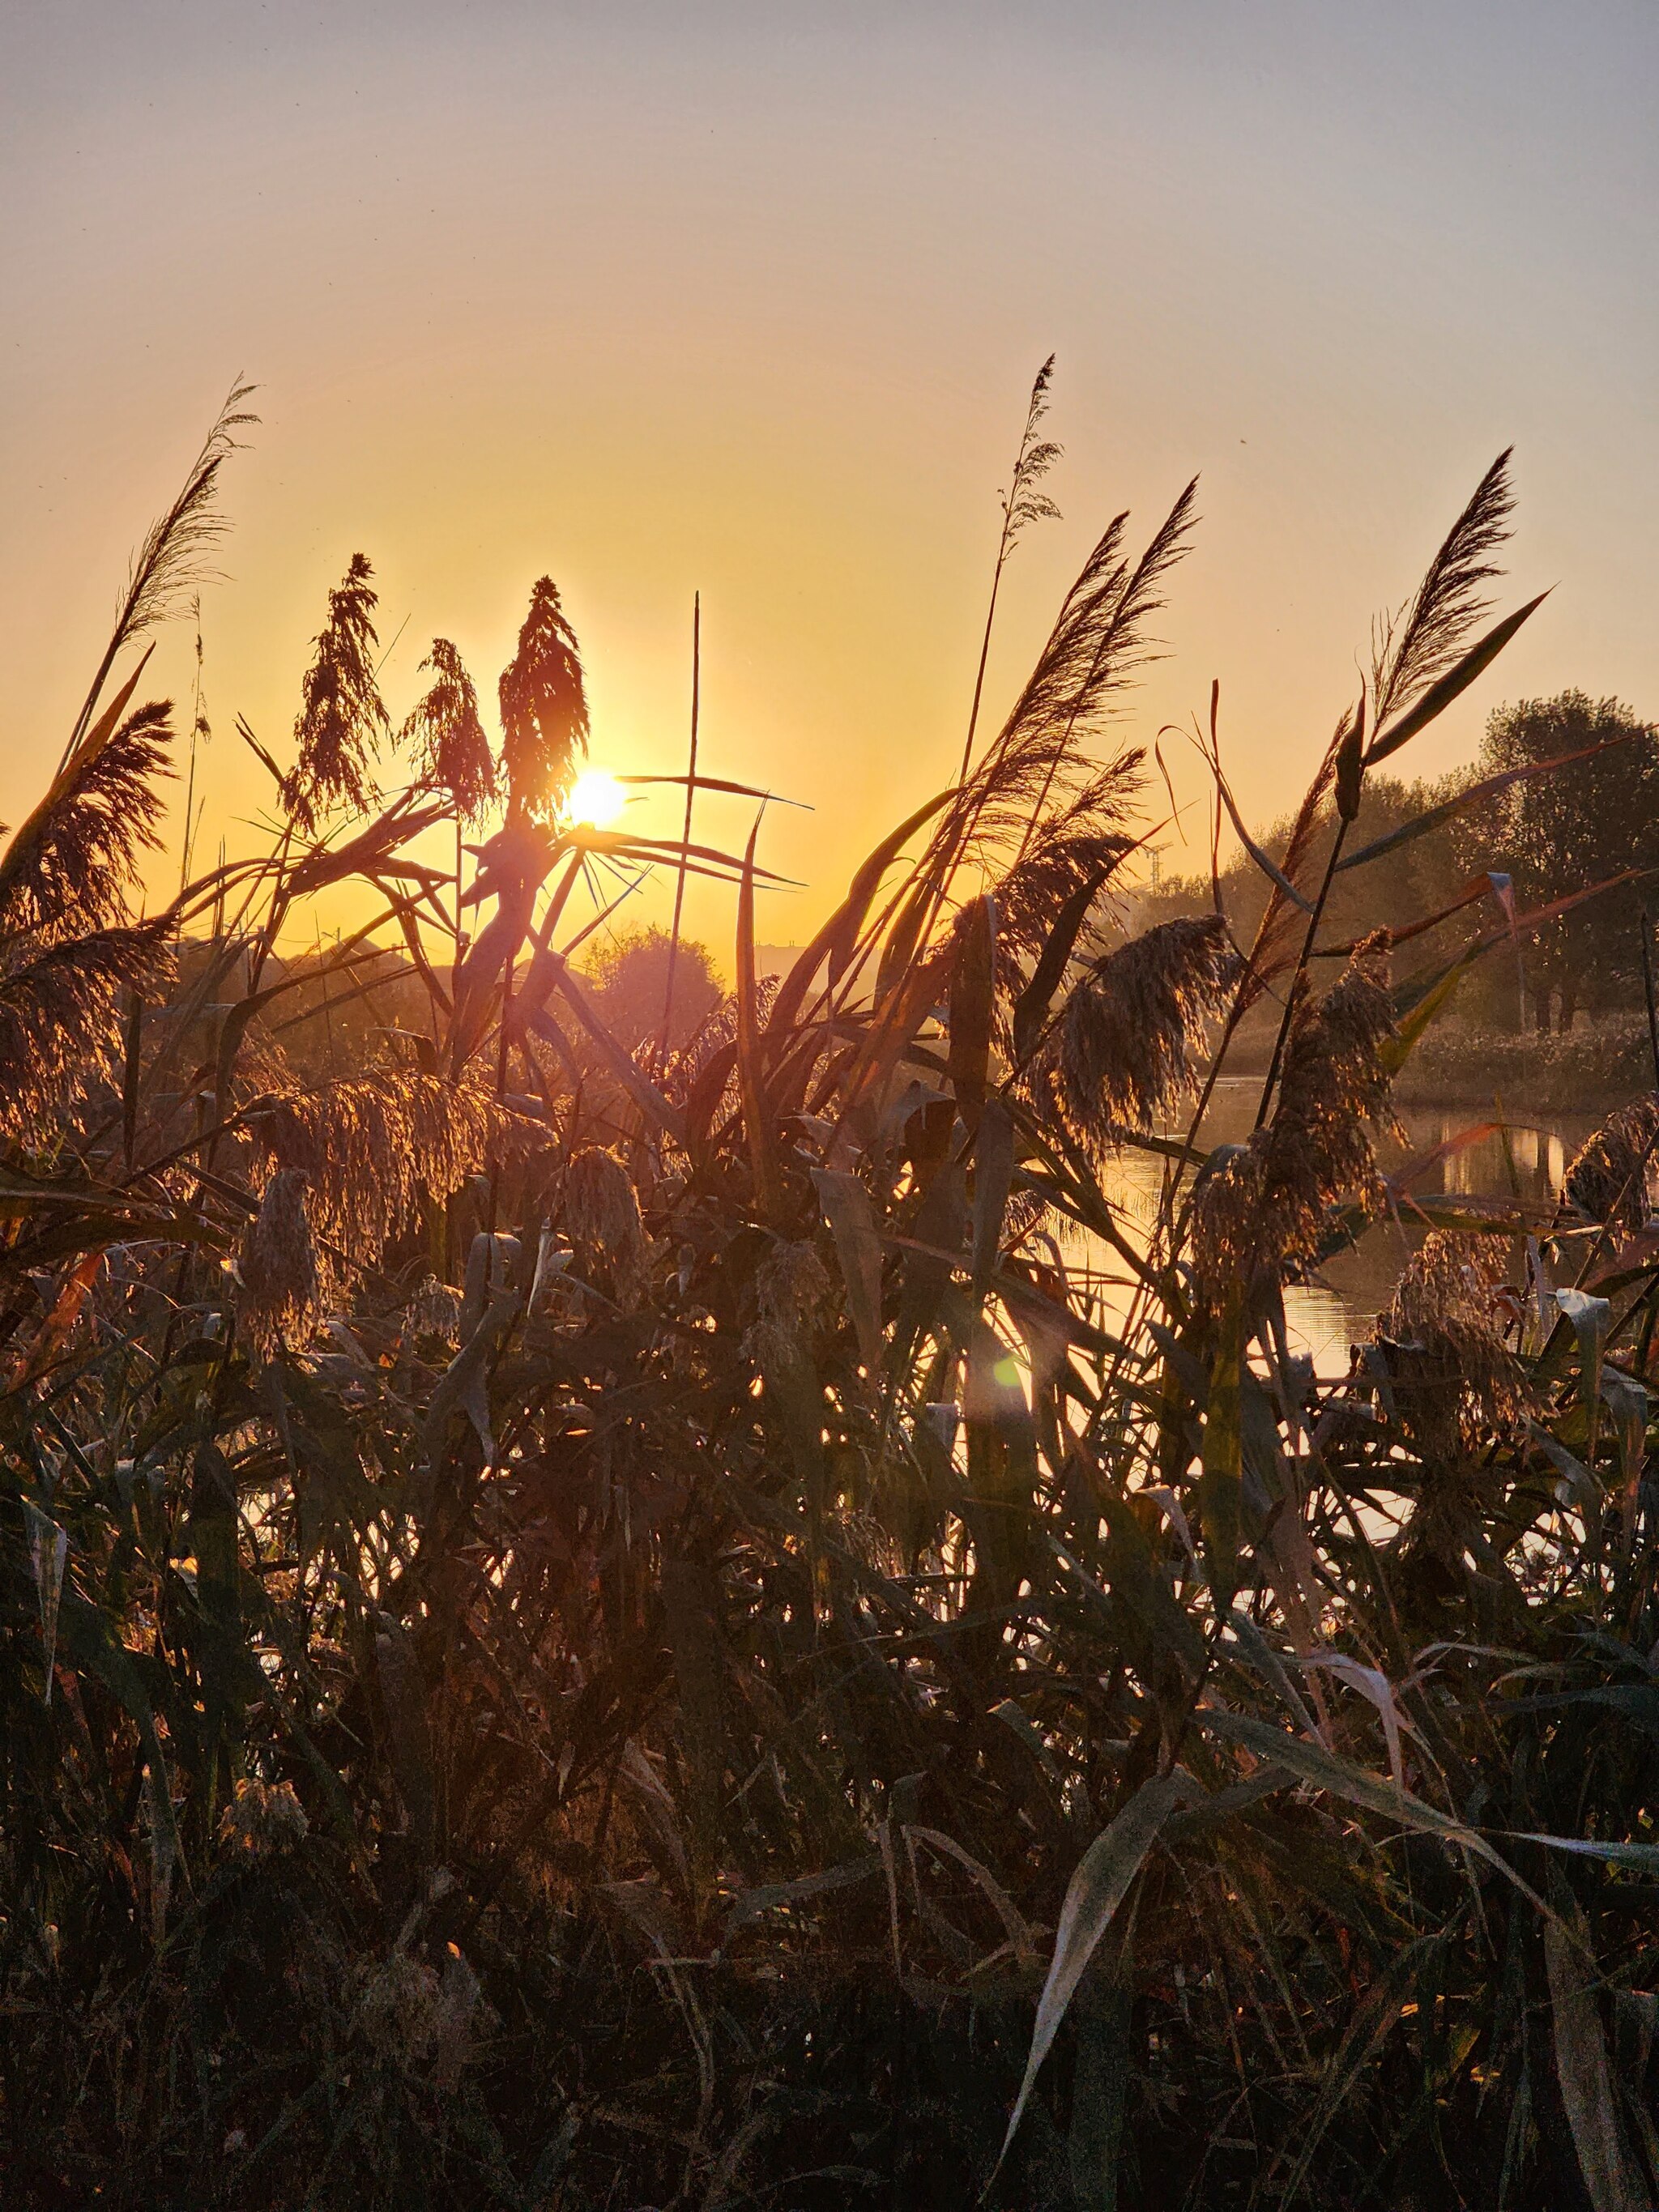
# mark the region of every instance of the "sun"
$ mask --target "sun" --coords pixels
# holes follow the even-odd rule
[[[602,830],[615,823],[628,800],[627,790],[617,778],[604,769],[590,769],[581,773],[572,789],[568,804],[568,818],[573,824]]]

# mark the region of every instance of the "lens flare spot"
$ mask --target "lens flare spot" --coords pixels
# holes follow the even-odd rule
[[[629,799],[626,788],[615,776],[602,769],[590,769],[580,774],[571,792],[568,814],[572,824],[602,830],[611,826],[618,818]]]

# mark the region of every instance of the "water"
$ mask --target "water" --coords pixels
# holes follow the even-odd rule
[[[1567,1164],[1595,1124],[1595,1117],[1555,1114],[1510,1119],[1506,1131],[1493,1130],[1459,1146],[1455,1140],[1495,1117],[1465,1105],[1426,1105],[1399,1109],[1407,1143],[1386,1149],[1380,1164],[1390,1173],[1443,1146],[1449,1148],[1411,1183],[1419,1193],[1547,1200],[1558,1196]],[[1402,1265],[1424,1233],[1423,1229],[1382,1221],[1374,1225],[1357,1245],[1327,1263],[1316,1280],[1286,1291],[1286,1321],[1294,1347],[1311,1357],[1322,1375],[1341,1374],[1347,1368],[1350,1346],[1368,1335],[1376,1316],[1388,1304]],[[1127,1151],[1116,1157],[1104,1181],[1127,1227],[1151,1223],[1159,1205],[1164,1164],[1152,1154]],[[1201,1137],[1206,1145],[1241,1141],[1250,1134],[1261,1089],[1261,1078],[1238,1077],[1218,1081]],[[1097,1244],[1089,1260],[1108,1277],[1122,1277],[1122,1262]]]

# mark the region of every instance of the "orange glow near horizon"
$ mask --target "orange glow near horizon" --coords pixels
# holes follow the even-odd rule
[[[1092,544],[1121,507],[1139,548],[1196,471],[1200,523],[1155,629],[1165,653],[1121,699],[1124,743],[1203,717],[1218,678],[1224,758],[1243,814],[1265,823],[1293,803],[1348,700],[1376,611],[1399,605],[1492,454],[1514,442],[1519,507],[1503,604],[1559,586],[1501,662],[1400,765],[1430,777],[1472,756],[1491,706],[1574,685],[1659,713],[1659,638],[1648,605],[1659,548],[1659,465],[1648,368],[1659,347],[1650,89],[1659,74],[1659,15],[1631,7],[1566,11],[1530,0],[1366,10],[1190,0],[1188,6],[780,7],[772,1],[398,8],[273,10],[176,0],[164,12],[86,0],[71,9],[14,9],[0,33],[8,345],[0,355],[0,647],[6,668],[0,818],[17,823],[40,793],[98,659],[131,550],[168,500],[233,374],[246,370],[262,421],[223,474],[228,537],[203,587],[199,864],[255,846],[273,793],[236,718],[286,767],[301,678],[332,586],[359,548],[374,562],[384,694],[394,729],[419,698],[431,639],[452,639],[476,683],[487,728],[534,578],[556,579],[587,670],[593,745],[615,775],[684,775],[689,740],[692,595],[702,594],[702,770],[805,803],[768,811],[758,858],[802,888],[759,893],[757,934],[778,945],[809,938],[876,839],[951,778],[961,757],[1007,472],[1034,370],[1054,350],[1056,520],[1028,530],[1003,581],[979,732],[993,737]],[[1179,735],[1161,744],[1183,813],[1160,855],[1165,875],[1207,867],[1208,778]],[[198,668],[188,617],[161,631],[147,681],[189,731]],[[731,967],[735,895],[701,877],[687,883],[684,927]],[[753,804],[700,791],[694,836],[741,853]],[[678,837],[684,789],[646,788],[625,818],[648,837]],[[185,748],[152,898],[177,887]],[[668,921],[674,882],[664,869],[624,908],[629,923]]]

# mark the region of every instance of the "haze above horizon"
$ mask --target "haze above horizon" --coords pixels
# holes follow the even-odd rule
[[[211,837],[260,806],[259,770],[230,733],[238,712],[284,757],[310,640],[353,550],[375,562],[394,718],[434,633],[454,638],[488,698],[538,574],[557,578],[589,666],[598,764],[667,772],[684,765],[692,590],[703,593],[703,754],[708,769],[810,803],[769,818],[765,858],[807,889],[767,901],[762,936],[800,942],[874,836],[951,773],[962,744],[1004,484],[1032,373],[1053,350],[1059,521],[1033,528],[1013,563],[993,656],[986,726],[994,726],[1093,537],[1125,505],[1141,543],[1195,471],[1203,520],[1161,627],[1170,654],[1126,702],[1126,736],[1191,720],[1219,678],[1225,752],[1244,812],[1266,821],[1300,785],[1346,700],[1374,611],[1401,599],[1492,453],[1513,442],[1520,503],[1505,603],[1559,586],[1502,664],[1401,768],[1433,773],[1468,755],[1496,700],[1577,685],[1655,711],[1659,670],[1650,607],[1659,529],[1653,398],[1659,19],[1639,5],[1162,6],[429,6],[58,3],[0,25],[5,234],[0,590],[11,713],[0,738],[0,814],[15,822],[44,783],[101,647],[130,549],[172,492],[234,374],[255,379],[262,423],[224,481],[234,532],[204,607]],[[1191,866],[1204,846],[1201,769],[1165,743],[1189,816]],[[730,893],[693,888],[689,926],[724,949]],[[191,641],[175,629],[156,656],[160,686],[189,699]],[[741,843],[739,801],[708,801],[703,833]]]

